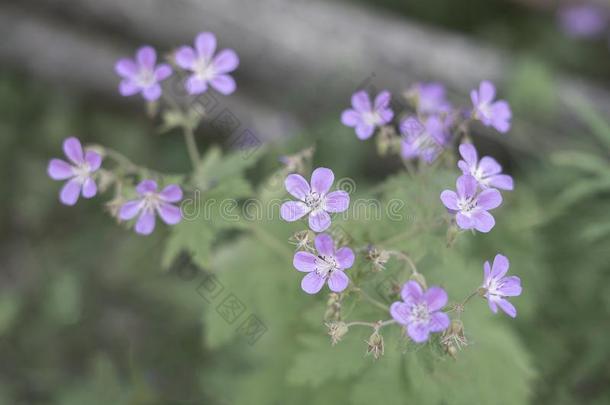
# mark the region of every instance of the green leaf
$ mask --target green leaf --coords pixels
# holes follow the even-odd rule
[[[610,124],[605,120],[603,116],[596,111],[589,103],[582,99],[576,98],[568,98],[566,101],[575,111],[584,122],[590,129],[593,135],[594,135],[610,150]]]

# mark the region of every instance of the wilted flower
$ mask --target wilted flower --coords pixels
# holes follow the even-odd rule
[[[331,219],[329,213],[343,212],[348,209],[349,203],[349,196],[347,192],[341,190],[328,193],[328,192],[334,181],[334,174],[331,169],[323,168],[318,168],[313,171],[311,178],[311,186],[300,174],[291,174],[286,177],[285,182],[286,189],[292,196],[296,197],[299,201],[290,201],[283,203],[280,210],[280,214],[283,219],[290,222],[296,221],[309,213],[309,227],[316,232],[321,232],[327,229],[331,224]]]
[[[180,187],[174,184],[166,186],[161,192],[157,192],[158,187],[156,182],[152,180],[144,180],[137,185],[136,191],[141,198],[134,200],[128,201],[122,205],[119,214],[119,219],[124,220],[129,220],[140,214],[135,226],[135,231],[140,234],[145,235],[152,233],[155,227],[155,223],[156,213],[167,225],[173,225],[179,223],[182,218],[180,208],[172,204],[182,199],[182,191]]]
[[[349,248],[345,246],[335,251],[335,245],[333,240],[328,234],[320,234],[316,236],[314,243],[317,251],[317,255],[307,252],[301,251],[294,254],[293,265],[299,271],[308,273],[303,279],[301,284],[302,290],[309,294],[314,294],[319,292],[326,282],[330,290],[334,292],[341,292],[349,285],[349,279],[343,271],[352,267],[355,257],[353,251]]]
[[[448,328],[450,324],[450,318],[446,313],[439,311],[446,305],[448,298],[446,292],[440,287],[433,286],[424,291],[418,282],[410,280],[404,285],[401,292],[401,296],[404,302],[394,302],[390,309],[390,313],[393,319],[405,327],[408,335],[414,342],[421,343],[427,341],[430,333],[441,332]]]
[[[371,104],[371,100],[366,91],[358,91],[352,95],[351,102],[353,108],[343,111],[341,118],[343,124],[350,127],[355,127],[356,134],[359,139],[364,140],[370,138],[373,134],[376,128],[386,124],[392,120],[394,114],[389,105],[390,104],[391,94],[387,91],[382,91],[376,96],[373,104]]]
[[[162,63],[156,66],[156,59],[157,57],[155,49],[149,46],[144,46],[137,50],[135,59],[125,58],[118,60],[115,66],[115,70],[118,75],[122,77],[119,89],[120,94],[124,96],[131,96],[141,92],[144,98],[149,101],[155,101],[161,96],[162,90],[159,83],[169,77],[172,73],[171,67],[167,64]]]
[[[468,345],[468,341],[464,333],[464,327],[462,321],[458,319],[455,319],[451,321],[450,327],[445,330],[441,338],[441,343],[445,349],[448,354],[455,358],[459,350]]]
[[[204,93],[208,88],[208,83],[216,90],[224,95],[228,95],[234,92],[236,88],[235,80],[228,74],[236,69],[239,64],[239,59],[236,53],[231,49],[223,49],[214,57],[217,45],[216,36],[210,32],[201,32],[195,39],[195,49],[189,46],[183,46],[176,52],[175,57],[176,63],[182,68],[194,73],[187,79],[186,86],[187,91],[192,95]]]
[[[294,235],[289,238],[289,242],[295,245],[297,250],[311,250],[311,245],[314,239],[315,235],[312,231],[308,230],[304,230],[295,233]]]
[[[387,251],[378,249],[374,247],[372,247],[368,250],[366,258],[371,261],[374,272],[378,272],[385,269],[385,264],[390,260],[390,255]]]
[[[330,322],[326,324],[329,330],[328,334],[330,335],[332,345],[336,344],[348,333],[349,329],[347,325],[343,322]]]
[[[487,298],[489,306],[493,313],[497,313],[498,306],[508,315],[515,318],[517,313],[516,308],[504,298],[518,296],[522,293],[521,281],[519,277],[515,276],[505,277],[509,267],[509,260],[504,256],[500,254],[495,256],[492,267],[487,260],[484,265],[484,281],[482,286],[484,298]]]
[[[486,126],[491,126],[501,133],[505,133],[509,131],[511,123],[512,113],[509,105],[505,100],[494,101],[496,90],[494,85],[488,81],[481,82],[478,90],[471,90],[471,99],[474,108],[473,113],[473,117],[481,122]]]
[[[81,193],[84,198],[93,198],[97,193],[97,186],[92,176],[92,174],[100,168],[102,161],[101,155],[91,150],[84,152],[80,142],[76,137],[69,137],[63,141],[63,151],[72,164],[60,159],[53,159],[49,162],[47,170],[48,175],[54,180],[65,180],[70,179],[63,187],[60,192],[60,201],[66,205],[75,205]]]
[[[500,192],[495,189],[486,189],[480,192],[477,192],[478,187],[476,179],[470,175],[462,175],[457,180],[456,185],[457,193],[450,190],[446,190],[441,193],[440,197],[443,203],[451,212],[456,214],[456,223],[462,229],[476,229],[477,231],[487,233],[494,227],[495,221],[493,217],[488,211],[497,207],[502,203],[502,198]]]
[[[460,144],[459,151],[462,158],[458,163],[458,167],[462,170],[463,174],[470,174],[476,179],[480,187],[484,189],[489,188],[496,188],[506,190],[513,190],[513,180],[511,176],[502,174],[502,167],[496,160],[488,156],[484,156],[479,162],[476,148],[471,144]]]
[[[447,101],[445,87],[440,83],[432,82],[430,83],[416,83],[409,92],[408,94],[412,96],[415,102],[416,108],[419,113],[424,115],[446,113],[451,110],[451,104]]]
[[[366,342],[368,346],[367,349],[367,354],[372,354],[375,360],[378,360],[384,353],[384,340],[382,335],[376,329]]]
[[[439,116],[431,116],[422,124],[416,117],[409,117],[403,120],[400,125],[400,131],[403,135],[401,151],[401,156],[407,160],[416,158],[420,158],[428,163],[432,163],[448,144],[450,136],[449,128],[450,123],[448,118],[443,119]]]

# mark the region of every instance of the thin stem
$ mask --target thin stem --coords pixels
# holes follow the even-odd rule
[[[413,274],[419,274],[419,273],[414,262],[411,258],[410,256],[403,252],[397,251],[387,251],[389,254],[394,256],[400,259],[405,261],[405,262],[408,266]]]
[[[194,170],[197,168],[200,160],[200,155],[196,144],[194,135],[194,131],[192,127],[188,125],[182,126],[186,144],[187,150]]]
[[[384,327],[392,324],[396,323],[396,321],[392,319],[388,319],[390,320],[383,321],[371,322],[359,321],[355,321],[347,323],[345,324],[348,328],[352,326],[361,326],[370,327],[374,329],[376,331],[378,331]]]
[[[389,311],[389,307],[386,305],[375,299],[369,295],[363,290],[357,287],[357,291],[361,294],[361,296],[374,305],[381,309],[385,311]]]

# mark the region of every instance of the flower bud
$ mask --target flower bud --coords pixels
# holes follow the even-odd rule
[[[368,347],[367,350],[367,354],[372,354],[375,360],[378,360],[384,353],[384,340],[381,334],[377,330],[376,329],[369,338],[367,342]]]
[[[331,343],[333,346],[339,342],[347,333],[349,330],[348,326],[343,322],[333,322],[325,323],[329,330],[328,334],[330,335],[331,339]]]
[[[296,246],[296,250],[312,250],[312,243],[315,237],[315,235],[312,231],[308,230],[303,230],[296,233],[289,238],[290,243]]]
[[[372,272],[379,272],[385,269],[385,265],[388,261],[391,255],[387,251],[378,249],[372,246],[367,253],[366,259],[372,262]]]
[[[464,331],[464,326],[461,320],[457,319],[453,319],[448,329],[446,329],[441,338],[441,343],[445,350],[447,354],[448,354],[455,359],[459,350],[468,345],[468,342],[465,336]]]
[[[341,296],[336,293],[330,293],[329,298],[327,302],[327,308],[324,317],[325,320],[330,321],[337,321],[341,319]]]

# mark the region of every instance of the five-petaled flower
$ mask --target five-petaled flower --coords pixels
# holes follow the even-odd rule
[[[416,106],[418,113],[426,115],[433,114],[448,113],[451,109],[451,104],[447,101],[446,96],[445,88],[442,84],[434,82],[428,83],[416,83],[413,87],[410,92],[415,98]]]
[[[135,59],[125,58],[118,60],[115,66],[115,72],[123,78],[119,85],[119,91],[122,96],[131,96],[141,92],[144,98],[149,101],[155,101],[161,96],[162,90],[159,82],[165,80],[172,74],[172,70],[169,65],[164,63],[156,65],[157,55],[155,49],[149,46],[143,46],[137,50]]]
[[[496,314],[498,305],[505,313],[514,318],[516,317],[517,312],[515,308],[505,297],[511,297],[518,296],[522,293],[521,281],[518,276],[513,276],[505,277],[509,267],[509,260],[501,254],[497,254],[494,259],[493,264],[490,268],[489,260],[484,263],[484,279],[482,287],[484,294],[488,301],[489,307]]]
[[[317,251],[317,255],[304,251],[300,251],[295,254],[293,260],[294,267],[299,271],[308,273],[302,280],[301,287],[307,294],[315,294],[319,292],[326,282],[331,291],[338,292],[345,290],[349,283],[349,278],[343,271],[352,267],[355,258],[353,250],[345,246],[336,250],[334,240],[327,234],[318,234],[314,240],[314,244]]]
[[[334,173],[329,168],[318,168],[313,171],[311,178],[311,186],[300,174],[291,174],[286,177],[285,182],[286,190],[300,201],[289,201],[282,204],[280,211],[281,217],[285,220],[291,222],[296,221],[309,213],[309,227],[316,232],[322,232],[328,228],[331,224],[331,219],[329,213],[343,212],[348,209],[349,203],[349,195],[347,192],[340,190],[328,193],[334,181]]]
[[[74,205],[77,201],[81,193],[84,198],[91,198],[97,194],[97,187],[92,175],[96,171],[100,168],[102,161],[102,157],[97,153],[90,150],[84,152],[80,142],[76,137],[68,137],[63,144],[63,151],[72,164],[60,159],[52,159],[49,163],[47,170],[49,176],[54,180],[65,180],[70,179],[63,187],[60,193],[60,201],[66,205]]]
[[[462,158],[458,163],[458,167],[462,170],[463,174],[470,174],[476,179],[480,187],[484,189],[489,188],[495,188],[505,190],[513,190],[514,186],[512,177],[508,175],[502,174],[502,167],[496,160],[488,156],[483,156],[479,162],[476,148],[471,144],[460,144],[459,151]]]
[[[443,119],[439,116],[432,115],[422,124],[416,117],[409,117],[403,120],[400,124],[400,132],[402,133],[401,152],[402,158],[406,160],[414,159],[419,157],[427,163],[432,163],[444,149],[449,142],[450,134],[448,130],[450,123],[448,118]]]
[[[175,54],[175,59],[178,66],[194,73],[186,80],[186,88],[189,94],[194,95],[204,93],[208,88],[208,84],[222,94],[228,95],[234,92],[236,88],[236,83],[232,76],[226,74],[235,70],[239,64],[239,59],[236,53],[231,49],[223,49],[214,57],[217,45],[217,41],[215,35],[210,32],[201,32],[195,39],[195,48],[188,46],[182,46]]]
[[[375,128],[380,127],[392,120],[394,114],[390,107],[391,94],[387,91],[382,91],[376,96],[373,105],[369,96],[366,91],[358,91],[352,95],[351,102],[353,108],[343,111],[341,118],[343,124],[350,127],[354,127],[357,137],[362,140],[368,139],[373,135]]]
[[[155,227],[155,211],[165,223],[169,225],[173,225],[179,223],[182,218],[180,208],[172,204],[182,199],[182,191],[180,187],[174,184],[166,186],[161,192],[157,192],[158,187],[156,182],[152,180],[144,180],[137,185],[136,190],[140,198],[128,201],[121,206],[119,213],[119,219],[124,220],[129,220],[140,214],[135,226],[135,231],[140,234],[145,235],[152,233]]]
[[[450,190],[446,190],[442,192],[440,197],[443,203],[451,212],[456,213],[456,221],[458,226],[462,229],[474,229],[485,233],[490,231],[495,226],[495,221],[492,215],[487,211],[498,207],[502,202],[502,198],[499,191],[491,188],[478,192],[478,184],[476,179],[470,175],[462,175],[457,179],[456,186],[457,193]]]
[[[474,118],[481,121],[484,125],[494,127],[498,132],[505,133],[509,131],[511,123],[512,113],[509,104],[505,100],[494,101],[496,90],[493,84],[488,81],[481,82],[478,90],[471,90],[471,99],[474,107],[473,114]]]
[[[446,313],[439,311],[446,305],[448,298],[445,290],[439,287],[433,286],[424,291],[417,281],[410,280],[404,285],[401,292],[402,301],[394,302],[390,308],[390,313],[393,319],[400,324],[406,327],[407,333],[412,340],[417,343],[425,342],[429,337],[430,333],[442,332],[450,326],[450,318]]]

